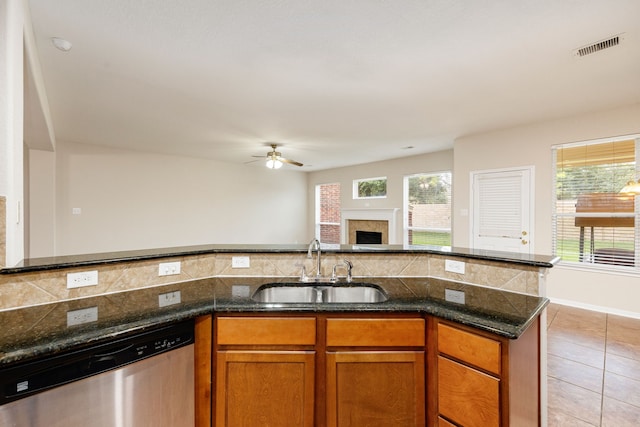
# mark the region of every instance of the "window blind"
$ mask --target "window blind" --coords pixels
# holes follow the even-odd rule
[[[640,245],[637,229],[638,222],[637,194],[620,192],[628,182],[637,180],[638,170],[636,161],[639,144],[636,139],[620,140],[558,146],[553,148],[554,162],[554,176],[553,251],[564,261],[586,266],[598,266],[604,268],[640,270],[638,253]]]

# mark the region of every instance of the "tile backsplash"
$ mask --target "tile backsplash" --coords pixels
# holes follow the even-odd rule
[[[116,263],[112,264],[29,273],[0,275],[0,310],[74,299],[209,277],[240,276],[299,277],[303,267],[309,275],[315,274],[315,259],[307,259],[304,254],[263,253],[213,253],[209,254]],[[538,295],[541,281],[544,277],[544,269],[523,265],[471,259],[432,254],[385,254],[379,253],[349,254],[324,253],[322,259],[323,275],[330,276],[334,265],[342,265],[345,258],[353,263],[353,277],[432,277],[491,287],[523,293]],[[67,273],[98,271],[98,285],[67,289]],[[159,263],[181,261],[180,274],[158,276]],[[451,259],[465,262],[465,274],[445,271],[445,259]],[[232,257],[249,257],[249,268],[232,268]],[[337,268],[338,277],[346,274],[344,268]]]

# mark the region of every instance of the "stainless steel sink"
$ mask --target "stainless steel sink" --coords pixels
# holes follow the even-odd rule
[[[267,284],[260,287],[251,297],[253,301],[264,303],[377,303],[386,301],[388,298],[385,292],[378,285],[368,284],[349,283],[344,285],[336,284],[329,286],[323,286],[307,284]]]
[[[345,303],[376,303],[386,301],[388,298],[382,289],[376,286],[368,285],[361,286],[329,287],[324,288],[324,294],[323,296],[326,300],[326,302]]]
[[[317,301],[317,292],[314,286],[293,286],[289,285],[281,286],[277,286],[263,285],[253,294],[252,298],[254,301],[266,303],[311,303]]]

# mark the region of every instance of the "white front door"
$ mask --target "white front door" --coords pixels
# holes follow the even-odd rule
[[[516,169],[472,172],[472,248],[532,254],[533,250],[532,224],[533,220],[531,196],[533,192],[531,188],[533,167],[524,167]]]

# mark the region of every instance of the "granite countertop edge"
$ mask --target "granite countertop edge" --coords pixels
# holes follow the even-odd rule
[[[483,288],[477,292],[496,292],[517,295],[528,300],[527,308],[514,316],[508,312],[490,312],[478,307],[460,305],[438,300],[431,300],[423,295],[412,294],[404,282],[408,279],[393,278],[396,290],[400,294],[389,294],[389,301],[372,304],[350,303],[268,304],[255,302],[249,297],[259,286],[273,280],[268,278],[243,280],[235,278],[241,286],[250,286],[251,292],[241,297],[232,296],[228,282],[216,279],[191,281],[160,286],[152,289],[146,288],[120,293],[143,292],[147,301],[157,299],[159,293],[174,290],[189,290],[206,288],[203,296],[170,307],[143,310],[133,309],[124,314],[108,316],[99,323],[75,326],[59,332],[57,328],[43,334],[24,337],[12,342],[10,336],[6,342],[0,335],[0,369],[29,360],[33,360],[125,336],[148,329],[159,327],[209,314],[232,314],[245,313],[249,314],[332,313],[416,313],[434,316],[489,332],[510,339],[517,339],[540,314],[549,302],[547,298]],[[85,301],[74,301],[51,304],[64,313],[69,309],[69,304],[94,305],[101,296]],[[13,316],[12,311],[0,313],[18,322],[21,317],[16,309]],[[129,298],[129,295],[120,295],[119,298]],[[110,295],[103,298],[114,298]]]
[[[307,253],[308,245],[295,245],[207,245],[125,251],[91,254],[36,258],[24,260],[15,266],[0,268],[0,274],[15,274],[109,264],[185,256],[232,253],[296,253]],[[446,255],[481,260],[503,262],[545,268],[551,268],[559,261],[558,257],[543,255],[514,253],[454,247],[423,246],[383,245],[323,245],[322,249],[323,253],[354,253],[423,254]]]

